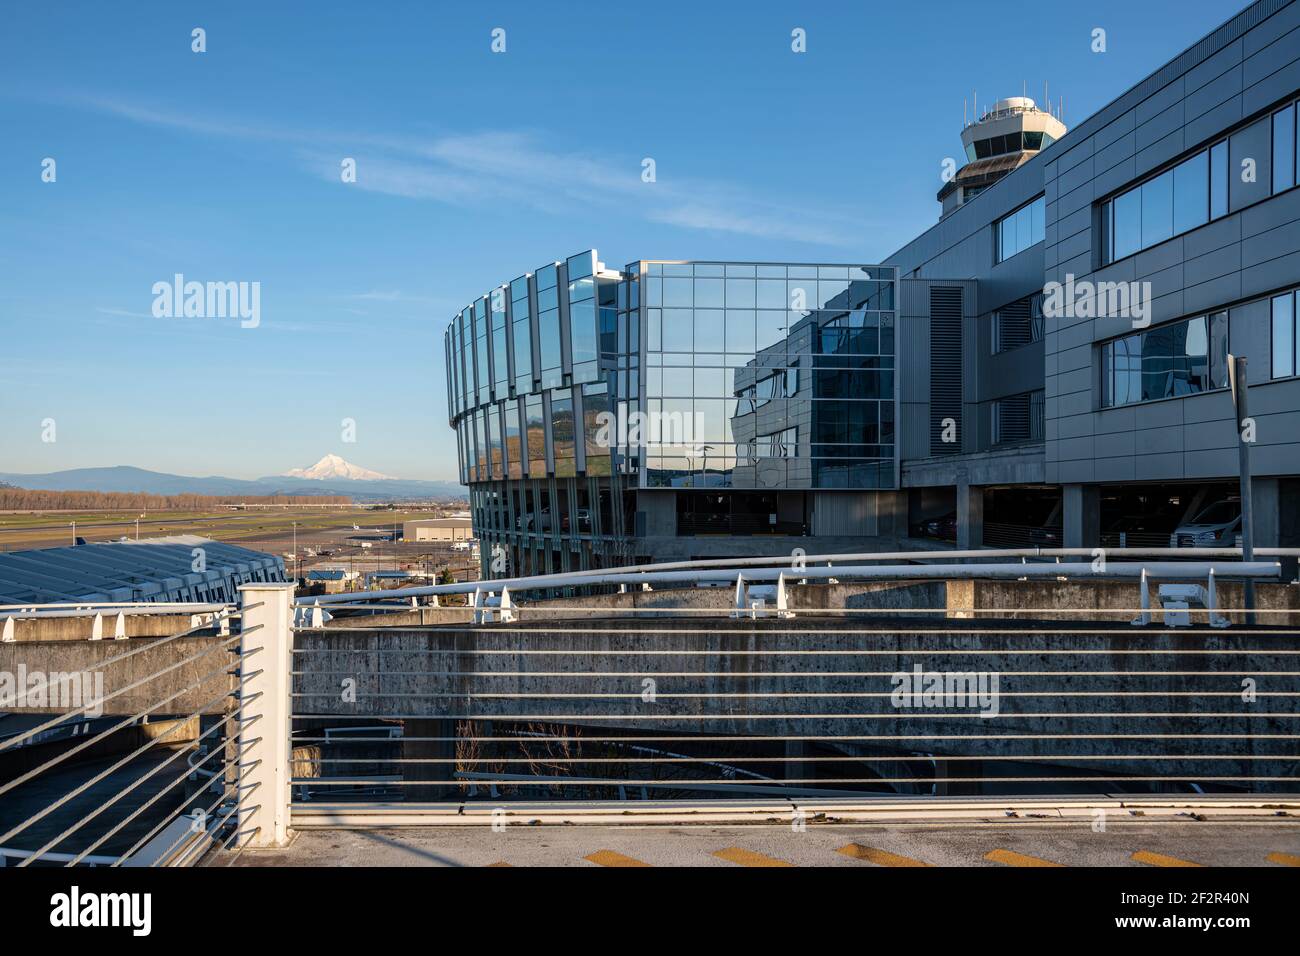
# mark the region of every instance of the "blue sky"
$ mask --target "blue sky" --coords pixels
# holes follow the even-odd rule
[[[516,4],[454,3],[7,4],[0,21],[0,473],[128,464],[181,474],[253,477],[284,472],[333,451],[364,467],[407,478],[454,477],[453,433],[447,428],[441,333],[454,310],[496,284],[593,245],[611,266],[642,257],[878,262],[937,219],[941,162],[959,156],[963,101],[977,91],[981,105],[1016,94],[1064,96],[1067,126],[1087,116],[1235,13],[1240,2],[930,3],[794,3]],[[154,318],[152,285],[180,273],[192,280],[261,282],[261,325],[242,329],[236,319]],[[791,53],[791,29],[807,30],[807,53]],[[356,158],[357,183],[340,181],[342,158]],[[192,28],[207,30],[207,53],[191,52]],[[1093,28],[1106,29],[1106,53],[1090,52]],[[657,183],[641,182],[642,158],[655,159]],[[57,182],[41,182],[43,158],[57,160]],[[505,28],[506,53],[491,52],[491,30]],[[354,419],[356,443],[341,442],[342,419]],[[54,419],[56,441],[43,441],[43,420]]]

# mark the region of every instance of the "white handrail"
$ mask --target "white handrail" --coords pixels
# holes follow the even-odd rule
[[[1279,562],[1202,562],[1106,562],[1099,571],[1093,562],[907,565],[836,565],[832,567],[790,567],[790,558],[784,558],[783,566],[772,568],[748,568],[742,573],[747,581],[776,581],[784,574],[789,580],[944,580],[1048,578],[1140,579],[1144,572],[1151,577],[1169,580],[1205,580],[1212,571],[1220,578],[1278,579],[1282,570]],[[697,568],[689,570],[656,570],[630,571],[623,569],[496,579],[397,589],[312,596],[312,604],[356,603],[372,597],[378,599],[464,593],[513,591],[606,584],[699,584],[709,582],[734,582],[741,572],[735,564],[725,568]]]

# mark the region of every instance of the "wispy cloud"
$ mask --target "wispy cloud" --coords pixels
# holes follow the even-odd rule
[[[865,222],[839,208],[821,208],[814,204],[782,205],[727,180],[678,177],[660,169],[657,182],[642,182],[641,156],[599,157],[586,153],[553,149],[538,134],[521,131],[494,131],[427,138],[300,128],[285,125],[239,122],[97,96],[59,100],[137,123],[204,136],[253,140],[289,147],[290,160],[324,181],[339,182],[342,157],[356,159],[356,188],[397,197],[467,207],[521,205],[556,216],[571,210],[576,200],[589,209],[610,208],[648,221],[689,229],[846,248],[860,244]]]
[[[151,319],[155,317],[150,313],[146,312],[133,311],[110,307],[96,307],[95,311],[102,314],[111,316],[147,319]]]

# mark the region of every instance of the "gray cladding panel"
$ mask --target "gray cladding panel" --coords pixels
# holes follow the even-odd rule
[[[1300,187],[1270,197],[1272,156],[1270,111],[1277,103],[1300,95],[1300,1],[1259,0],[1068,133],[1065,137],[890,257],[906,276],[977,279],[980,314],[1040,289],[1047,280],[1149,282],[1153,324],[1229,309],[1231,349],[1249,360],[1252,408],[1262,427],[1255,457],[1258,474],[1300,474],[1300,379],[1270,383],[1269,294],[1300,285]],[[967,401],[983,402],[1031,387],[1045,388],[1046,469],[1049,481],[1073,482],[1228,477],[1236,473],[1236,456],[1226,391],[1114,409],[1100,409],[1100,342],[1132,330],[1117,320],[1048,317],[1043,342],[1004,355],[990,355],[986,329],[964,337],[977,345],[965,364]],[[1098,203],[1231,132],[1229,215],[1101,269]],[[993,222],[1040,193],[1047,196],[1045,242],[1001,264],[993,264]],[[1239,173],[1243,159],[1254,160],[1256,182],[1244,182]]]

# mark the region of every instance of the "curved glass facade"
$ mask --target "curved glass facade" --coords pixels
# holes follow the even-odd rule
[[[823,489],[871,490],[897,488],[895,338],[898,294],[896,269],[876,266],[636,260],[620,271],[606,269],[591,249],[529,272],[482,295],[453,318],[445,334],[448,399],[462,481],[470,486],[475,528],[486,544],[505,543],[514,557],[510,573],[535,573],[615,563],[631,555],[639,516],[635,493],[661,489],[754,492],[751,503],[727,504],[761,517],[750,522],[761,531],[790,524],[767,520],[773,493]]]

